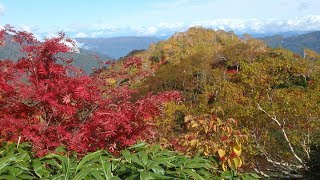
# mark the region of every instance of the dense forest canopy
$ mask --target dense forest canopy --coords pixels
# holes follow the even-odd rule
[[[319,87],[319,55],[311,50],[305,48],[305,58],[288,50],[279,48],[275,49],[268,48],[262,41],[246,36],[239,38],[232,32],[218,31],[196,27],[181,33],[177,33],[169,39],[153,45],[146,51],[132,54],[142,58],[146,69],[152,71],[152,75],[142,80],[134,81],[134,87],[145,93],[151,92],[162,92],[170,90],[176,90],[181,91],[185,100],[182,104],[169,104],[164,115],[158,122],[161,134],[160,143],[166,144],[174,137],[178,138],[179,145],[186,147],[185,151],[196,152],[200,150],[206,154],[215,153],[219,150],[212,147],[214,143],[223,144],[224,142],[211,141],[207,138],[201,139],[204,135],[199,132],[205,129],[200,128],[194,137],[194,128],[189,128],[185,121],[187,117],[195,118],[199,121],[209,115],[226,119],[234,118],[240,123],[237,129],[246,132],[249,138],[245,145],[247,161],[256,165],[264,163],[254,161],[264,159],[276,166],[277,162],[289,162],[301,167],[306,167],[305,163],[310,157],[311,150],[310,145],[316,140],[319,133],[319,104],[320,100]],[[188,145],[191,136],[198,141]],[[279,166],[289,172],[291,168]],[[101,74],[109,74],[107,70]]]

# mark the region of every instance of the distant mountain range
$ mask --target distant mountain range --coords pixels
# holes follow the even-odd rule
[[[320,31],[316,31],[308,33],[299,35],[298,35],[286,37],[282,35],[277,35],[261,38],[267,45],[273,48],[277,48],[280,47],[288,49],[296,53],[303,55],[303,50],[304,48],[308,48],[320,53]]]
[[[84,49],[99,53],[100,54],[109,56],[115,59],[126,56],[130,52],[134,50],[148,49],[151,43],[156,43],[164,39],[153,37],[116,37],[114,38],[76,38],[76,40],[80,45]],[[310,32],[304,32],[288,32],[280,33],[276,35],[269,36],[268,34],[252,34],[253,37],[258,38],[262,40],[269,46],[273,48],[282,47],[290,50],[294,52],[303,55],[303,48],[308,48],[320,53],[320,31]]]
[[[113,59],[117,59],[125,56],[129,53],[134,50],[149,49],[150,44],[159,42],[163,39],[152,37],[117,37],[115,38],[76,38],[76,40],[80,45],[80,53],[68,53],[63,57],[73,58],[74,60],[73,64],[74,66],[83,68],[87,73],[91,73],[93,68],[98,68],[102,66],[97,60],[96,56],[99,56],[102,61]],[[308,48],[320,53],[320,31],[316,31],[308,33],[305,34],[295,33],[295,35],[291,36],[287,33],[285,34],[269,36],[260,38],[262,40],[269,46],[273,48],[282,47],[290,50],[296,53],[303,54],[303,49]],[[6,47],[0,47],[0,59],[9,59],[16,60],[25,55],[21,52],[18,44],[10,41],[8,41]],[[254,34],[253,37],[257,37]]]
[[[59,55],[64,58],[71,58],[74,60],[71,64],[76,67],[81,68],[87,73],[89,73],[93,72],[92,68],[98,68],[102,66],[100,61],[98,60],[104,61],[112,59],[112,58],[106,55],[100,54],[100,53],[80,48],[79,47],[79,52],[72,52],[68,53]],[[11,60],[17,61],[17,60],[25,55],[24,53],[20,51],[21,47],[18,43],[14,42],[13,42],[7,38],[6,42],[6,46],[0,46],[0,60],[10,59]],[[99,57],[99,60],[96,58]]]
[[[81,47],[88,50],[97,52],[104,55],[107,55],[113,58],[117,59],[126,55],[133,50],[148,49],[150,45],[150,44],[159,42],[161,39],[154,37],[116,37],[114,38],[76,38],[75,40],[79,43]]]

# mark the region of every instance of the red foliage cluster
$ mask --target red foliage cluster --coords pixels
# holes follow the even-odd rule
[[[57,147],[63,145],[70,150],[75,151],[81,154],[99,149],[107,149],[115,153],[127,146],[134,144],[137,139],[148,137],[150,130],[151,124],[149,119],[161,113],[160,106],[164,101],[176,100],[180,98],[179,92],[169,92],[156,95],[149,95],[141,99],[133,100],[132,96],[135,92],[131,90],[128,85],[110,86],[99,77],[93,77],[83,74],[79,71],[75,71],[74,67],[58,64],[57,53],[64,53],[70,50],[62,41],[69,41],[62,32],[56,37],[40,42],[30,33],[16,31],[11,27],[7,26],[0,33],[0,42],[4,42],[4,37],[10,37],[22,45],[22,49],[27,55],[16,62],[0,60],[0,142],[27,141],[33,143],[33,149],[39,157],[53,150]],[[135,67],[141,68],[141,61],[132,58],[125,62],[126,68]]]
[[[227,73],[230,74],[234,74],[238,73],[238,71],[234,69],[227,70]]]

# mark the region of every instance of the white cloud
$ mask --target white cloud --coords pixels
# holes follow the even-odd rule
[[[4,15],[5,11],[5,9],[4,5],[0,4],[0,15]]]
[[[82,32],[78,32],[75,36],[77,38],[85,38],[89,36],[87,34]]]
[[[139,36],[153,36],[157,34],[158,30],[158,28],[154,26],[149,26],[151,27],[133,27],[131,28],[133,31],[134,32]]]
[[[89,35],[94,38],[100,36],[104,34],[104,31],[95,31],[97,32],[93,32]]]
[[[181,28],[185,26],[184,23],[178,22],[180,23],[171,23],[163,22],[159,24],[158,27],[164,29],[177,29]]]
[[[23,30],[33,32],[39,40],[44,38],[42,37],[55,37],[59,29],[64,29],[67,35],[74,38],[94,37],[106,37],[129,36],[171,36],[173,33],[185,31],[192,26],[201,26],[206,28],[219,29],[227,31],[233,31],[239,34],[248,33],[270,33],[274,34],[292,31],[315,31],[320,30],[320,14],[318,15],[312,15],[286,19],[274,18],[270,18],[260,19],[256,18],[240,19],[223,18],[213,19],[209,19],[201,21],[195,21],[191,23],[181,22],[177,22],[173,23],[169,22],[163,22],[147,26],[112,26],[101,23],[100,25],[96,24],[79,27],[77,29],[74,25],[70,30],[70,27],[61,28],[54,28],[42,29],[36,26],[24,25],[17,26],[19,30]]]
[[[81,32],[75,33],[72,37],[103,37],[126,36],[167,36],[171,35],[176,32],[186,31],[189,28],[195,26],[201,26],[207,28],[217,29],[221,29],[227,31],[233,31],[237,33],[278,33],[292,31],[311,31],[320,30],[320,15],[313,15],[311,16],[307,16],[299,17],[288,19],[281,19],[277,18],[269,19],[259,19],[255,18],[241,19],[230,19],[226,18],[222,19],[216,19],[201,21],[197,21],[189,24],[180,22],[175,23],[163,22],[150,26],[117,27],[110,28],[110,25],[99,25],[92,26],[88,29],[81,29]]]
[[[203,21],[195,22],[189,26],[201,26],[209,28],[218,29],[231,30],[237,32],[269,33],[285,32],[292,31],[313,31],[320,30],[320,15],[314,15],[310,16],[299,17],[290,19],[218,19]]]

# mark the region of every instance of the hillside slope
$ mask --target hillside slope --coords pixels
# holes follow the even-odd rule
[[[261,38],[267,45],[273,48],[282,47],[290,50],[301,55],[303,55],[303,49],[308,48],[320,53],[320,31],[314,31],[316,32],[312,32],[300,35],[287,37],[282,36],[278,35]]]
[[[92,73],[94,68],[99,68],[102,66],[101,63],[112,58],[107,55],[105,55],[85,49],[79,48],[80,53],[72,52],[61,55],[61,57],[66,58],[72,58],[73,60],[72,65],[76,67],[81,68],[87,73]],[[13,60],[15,61],[24,56],[24,53],[20,51],[21,47],[18,43],[14,42],[13,42],[7,38],[6,42],[6,46],[0,46],[0,60],[8,59]],[[103,62],[98,62],[101,61]]]
[[[126,55],[133,50],[147,49],[150,45],[151,44],[156,43],[160,41],[160,39],[153,37],[116,37],[114,38],[76,38],[76,41],[83,45],[82,46],[82,47],[88,50],[94,51],[105,55],[108,55],[116,59],[117,59]]]

